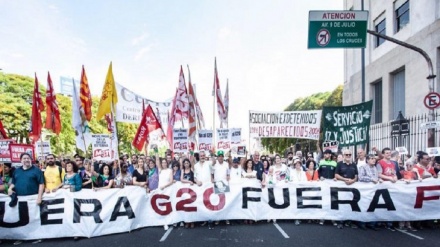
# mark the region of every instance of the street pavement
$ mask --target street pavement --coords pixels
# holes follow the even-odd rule
[[[123,233],[92,238],[90,239],[82,238],[75,242],[73,238],[47,239],[37,245],[28,240],[18,246],[63,246],[67,247],[74,246],[88,247],[107,246],[174,246],[184,247],[205,246],[213,247],[236,246],[246,247],[265,246],[305,246],[309,247],[316,246],[354,246],[359,247],[363,246],[374,247],[393,246],[405,247],[440,246],[440,228],[425,229],[414,232],[396,230],[392,231],[382,228],[378,231],[348,228],[338,229],[328,222],[323,226],[316,223],[303,223],[297,227],[292,221],[279,221],[275,223],[260,222],[252,225],[238,224],[226,225],[222,222],[210,231],[207,226],[202,227],[198,225],[193,229],[186,229],[182,227],[171,227],[166,232],[163,227],[151,227],[139,229],[128,233]],[[3,241],[2,246],[14,246],[12,241]]]

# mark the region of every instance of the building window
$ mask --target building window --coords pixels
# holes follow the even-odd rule
[[[373,84],[373,123],[377,124],[382,122],[382,106],[383,108],[382,101],[382,81],[379,81]]]
[[[393,74],[392,79],[393,77],[392,86],[392,98],[393,102],[392,107],[393,107],[391,112],[392,114],[391,119],[395,119],[398,115],[399,111],[401,111],[405,116],[405,70],[403,69]]]
[[[386,18],[379,22],[379,23],[375,25],[375,31],[381,34],[386,35]],[[382,38],[376,36],[375,39],[375,47],[377,47],[381,45],[381,44],[385,42],[386,41]]]
[[[409,1],[407,1],[401,5],[395,10],[396,22],[396,32],[399,32],[402,28],[408,24],[410,20]]]

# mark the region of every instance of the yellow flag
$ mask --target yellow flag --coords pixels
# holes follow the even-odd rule
[[[103,89],[102,94],[98,108],[98,111],[96,116],[98,121],[99,120],[104,116],[112,112],[112,106],[114,110],[114,108],[118,100],[116,88],[114,79],[112,71],[112,63],[111,61],[108,71]]]

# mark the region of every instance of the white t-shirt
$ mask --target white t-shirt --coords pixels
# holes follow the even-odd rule
[[[221,164],[217,161],[215,165],[212,168],[212,173],[214,176],[214,182],[221,181],[227,182],[227,175],[229,175],[229,164],[226,162],[224,160],[222,164]]]
[[[203,164],[199,162],[195,164],[194,169],[194,178],[203,183],[206,183],[211,182],[212,166],[212,162],[210,161],[204,161]]]
[[[288,168],[289,170],[289,177],[290,177],[289,181],[292,182],[302,182],[307,181],[306,173],[301,169],[302,170],[298,171],[295,169]]]
[[[231,167],[230,170],[229,174],[230,176],[230,183],[238,183],[242,182],[242,167],[240,166],[236,167],[238,168]]]
[[[359,168],[367,164],[366,162],[366,158],[363,160],[358,159],[357,164],[358,171],[359,169],[361,169]]]
[[[172,169],[168,169],[163,169],[159,172],[159,176],[158,187],[159,188],[170,183],[172,178]]]

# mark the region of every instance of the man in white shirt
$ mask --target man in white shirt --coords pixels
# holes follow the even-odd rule
[[[211,184],[213,181],[212,167],[212,163],[216,161],[215,160],[213,156],[213,162],[209,161],[206,161],[206,155],[204,151],[200,151],[199,154],[199,162],[197,162],[194,166],[194,179],[196,183],[198,186],[202,186],[204,184]],[[212,220],[208,221],[208,227],[210,230],[213,229]],[[202,225],[202,226],[206,225],[206,221]]]
[[[212,169],[212,162],[210,161],[206,161],[206,155],[204,151],[200,151],[199,156],[200,157],[199,162],[197,162],[194,166],[194,175],[195,181],[198,186],[200,186],[207,183],[211,183],[213,182]]]
[[[226,185],[228,184],[230,177],[229,163],[224,161],[224,152],[220,150],[217,153],[217,160],[212,167],[212,171],[213,177],[214,182],[222,182]],[[226,220],[226,224],[228,225],[230,224],[229,220]],[[215,225],[219,225],[219,221],[215,221]]]
[[[362,148],[358,148],[357,151],[357,162],[356,162],[358,170],[359,170],[361,166],[363,166],[367,164],[366,158],[366,154],[364,149]]]
[[[242,168],[240,164],[240,158],[234,158],[232,164],[232,165],[230,168],[229,175],[230,177],[229,182],[230,180],[230,184],[236,184],[241,183],[242,179],[241,180],[242,174]]]
[[[217,152],[217,162],[213,164],[212,171],[214,182],[222,181],[226,184],[228,183],[229,179],[230,172],[229,169],[229,163],[224,161],[224,152],[220,150],[220,151]]]

